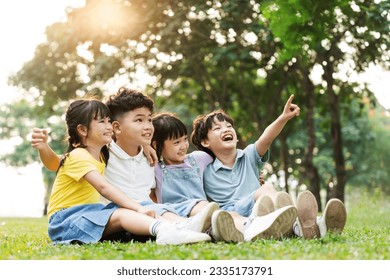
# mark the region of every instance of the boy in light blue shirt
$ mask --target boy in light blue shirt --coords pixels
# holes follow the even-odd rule
[[[205,116],[200,116],[194,120],[193,131],[191,140],[197,148],[208,153],[215,159],[213,163],[209,165],[204,174],[204,180],[205,192],[209,199],[218,203],[222,209],[233,211],[247,217],[250,215],[255,202],[263,195],[267,195],[273,198],[277,193],[273,186],[266,184],[260,187],[260,183],[258,178],[259,170],[269,157],[269,149],[273,141],[280,133],[287,122],[294,117],[299,115],[300,109],[297,105],[292,103],[294,95],[291,95],[286,104],[282,113],[272,124],[268,126],[255,143],[250,145],[243,150],[237,149],[237,135],[233,126],[235,122],[224,111],[220,110],[215,111]]]
[[[256,195],[256,191],[261,189],[258,174],[264,163],[268,161],[269,157],[269,151],[262,157],[257,153],[255,145],[251,144],[243,150],[237,148],[237,152],[234,165],[231,167],[224,165],[222,161],[217,158],[206,169],[204,173],[204,182],[206,194],[209,200],[218,202],[221,208],[230,211],[234,211],[245,217],[251,216],[250,215],[255,202]],[[264,184],[261,188],[269,188],[268,184]],[[269,195],[273,193],[270,187]]]
[[[245,217],[253,218],[258,215],[257,211],[259,204],[263,204],[262,208],[270,212],[282,206],[293,205],[291,198],[286,192],[277,192],[271,184],[260,185],[259,178],[259,171],[263,165],[269,158],[269,148],[289,120],[299,115],[300,109],[298,105],[291,103],[294,97],[292,94],[285,105],[282,113],[274,122],[269,125],[254,144],[250,144],[243,150],[237,148],[238,141],[233,119],[222,110],[218,110],[206,115],[198,116],[193,123],[193,131],[191,137],[192,143],[200,150],[207,152],[214,158],[214,162],[207,167],[204,173],[204,184],[205,192],[209,200],[217,202],[223,210],[235,212]],[[323,236],[326,228],[319,226],[316,217],[318,209],[314,196],[308,191],[298,198],[298,221],[295,233],[308,239],[318,237]],[[332,219],[327,218],[329,227],[340,233],[344,226],[346,217],[345,208],[341,201],[333,201],[332,212]],[[280,204],[277,200],[283,197],[284,201]],[[290,228],[290,233],[286,232],[286,236],[292,233]],[[331,226],[330,221],[336,221]]]

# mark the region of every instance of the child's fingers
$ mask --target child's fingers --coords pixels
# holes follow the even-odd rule
[[[288,109],[290,107],[294,98],[294,95],[292,94],[287,101],[286,106]]]
[[[290,111],[296,115],[297,116],[299,116],[300,112],[300,110],[299,106],[295,104],[291,104],[290,109]]]

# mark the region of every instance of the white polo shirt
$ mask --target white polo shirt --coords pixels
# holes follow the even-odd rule
[[[149,196],[151,188],[155,188],[155,183],[154,168],[150,166],[143,152],[142,146],[140,152],[134,157],[130,156],[120,147],[113,141],[109,144],[109,158],[107,167],[106,167],[104,175],[108,182],[122,191],[129,197],[139,202],[146,201],[152,201]]]

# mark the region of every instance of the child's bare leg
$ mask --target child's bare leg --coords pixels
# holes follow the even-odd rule
[[[150,225],[156,221],[155,219],[144,214],[139,213],[131,210],[122,208],[118,208],[118,209],[114,211],[109,220],[104,231],[103,236],[104,237],[117,232],[125,230],[126,231],[138,235],[150,235],[149,229]]]
[[[180,216],[174,213],[168,211],[164,212],[161,216],[165,221],[172,222],[177,222],[184,221],[187,219],[185,218]]]
[[[208,205],[210,203],[207,201],[202,200],[204,201],[199,201],[192,209],[189,215],[189,216],[193,216],[197,214],[202,211],[204,207]]]

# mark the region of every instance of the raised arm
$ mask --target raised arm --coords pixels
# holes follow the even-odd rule
[[[284,107],[282,114],[272,123],[267,127],[259,138],[256,142],[256,148],[260,156],[264,156],[267,151],[273,142],[280,133],[284,127],[287,122],[294,117],[299,116],[300,110],[298,105],[292,103],[294,96],[295,95],[291,95],[288,100]]]
[[[42,162],[46,168],[52,171],[57,171],[60,161],[61,156],[56,154],[51,148],[48,144],[48,133],[46,129],[34,128],[32,132],[31,141],[31,143],[32,147],[38,150],[40,158]]]

